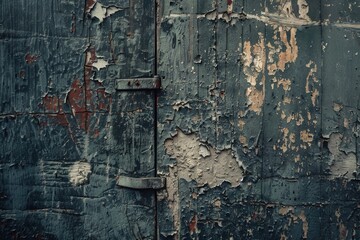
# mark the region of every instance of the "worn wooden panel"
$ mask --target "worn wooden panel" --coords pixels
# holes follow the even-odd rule
[[[1,16],[0,41],[1,68],[0,119],[1,130],[0,141],[0,239],[154,239],[156,235],[155,193],[151,190],[137,191],[116,186],[116,179],[120,174],[134,177],[155,176],[155,111],[155,93],[150,91],[126,92],[116,91],[114,87],[116,78],[144,77],[153,75],[155,71],[155,1],[25,1],[0,1]]]
[[[359,76],[357,67],[359,43],[358,26],[359,7],[355,1],[308,1],[304,0],[266,1],[160,1],[159,54],[159,72],[163,77],[164,88],[159,99],[159,129],[158,150],[160,174],[168,177],[167,190],[159,193],[160,239],[263,239],[265,235],[269,239],[356,239],[358,233],[356,201],[359,201],[357,176],[358,168],[358,92]]]

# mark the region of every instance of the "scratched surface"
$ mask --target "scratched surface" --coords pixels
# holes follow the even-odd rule
[[[360,5],[355,1],[338,1],[280,0],[268,1],[210,0],[204,1],[174,0],[161,2],[160,10],[158,71],[163,78],[159,100],[158,135],[158,173],[167,177],[167,190],[158,193],[159,229],[160,239],[358,239],[360,235],[359,220],[359,129],[360,35],[359,28]]]
[[[115,91],[115,79],[152,76],[155,64],[155,10],[153,1],[88,0],[84,1],[34,1],[17,0],[13,1],[0,1],[0,126],[0,239],[155,239],[155,195],[153,191],[136,191],[115,186],[117,176],[122,175],[133,177],[151,176],[155,175],[154,146],[154,93],[145,91],[131,92]]]

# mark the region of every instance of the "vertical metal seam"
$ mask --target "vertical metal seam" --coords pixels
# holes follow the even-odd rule
[[[156,75],[158,74],[157,67],[158,69],[158,52],[159,48],[158,43],[158,21],[161,21],[157,18],[159,17],[160,0],[155,0],[154,3],[154,47],[155,45],[154,52],[154,57],[153,74]],[[158,158],[157,160],[158,154],[157,155],[158,148],[158,142],[157,144],[158,136],[157,131],[158,131],[157,127],[158,107],[158,102],[157,100],[158,96],[158,92],[156,89],[155,91],[153,91],[154,97],[153,95],[154,107],[153,105],[154,113],[154,127],[154,162],[154,175],[158,177],[157,169],[158,171]],[[154,229],[155,233],[155,239],[159,239],[158,208],[158,202],[157,193],[158,192],[154,191],[154,197],[155,201],[154,208],[155,215],[154,218],[155,224]]]
[[[260,153],[261,155],[261,179],[265,178],[264,177],[264,164],[265,138],[265,109],[266,103],[265,105],[266,97],[266,92],[267,94],[266,88],[267,84],[265,83],[268,81],[266,81],[262,84],[264,84],[263,89],[264,91],[263,96],[264,102],[262,106],[261,128],[261,132],[260,134],[262,135],[261,140],[262,138],[261,147]],[[261,190],[260,192],[261,196],[261,200],[264,200],[264,195],[263,191],[264,187],[263,188],[264,183],[263,181],[259,181],[261,182],[260,186]],[[266,24],[264,27],[264,44],[266,44],[267,31],[266,30]],[[263,72],[264,75],[267,74],[267,62],[265,59],[264,74]],[[267,55],[266,53],[267,49],[268,48],[264,47],[265,55],[266,60],[267,59]],[[266,5],[266,0],[265,3]]]

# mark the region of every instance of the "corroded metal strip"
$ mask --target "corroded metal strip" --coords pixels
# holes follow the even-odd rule
[[[157,177],[152,177],[136,178],[124,176],[119,176],[116,183],[118,186],[135,189],[155,189],[153,190],[159,189],[163,189],[165,186],[165,178]]]
[[[161,80],[159,76],[155,76],[151,78],[141,78],[121,79],[117,79],[116,82],[116,89],[119,90],[145,90],[160,89],[161,87]]]

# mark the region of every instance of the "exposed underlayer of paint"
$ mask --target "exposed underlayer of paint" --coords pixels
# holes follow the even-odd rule
[[[160,50],[159,56],[161,73],[165,74],[163,104],[166,100],[170,106],[160,105],[159,112],[166,111],[166,121],[161,121],[161,136],[166,136],[163,153],[169,155],[162,158],[164,162],[162,175],[167,176],[169,181],[167,192],[170,196],[160,195],[172,216],[174,226],[169,231],[175,239],[238,239],[260,239],[267,235],[269,239],[324,239],[349,238],[348,228],[357,233],[355,202],[359,199],[356,193],[358,186],[353,172],[345,174],[349,170],[356,171],[357,145],[356,129],[358,112],[357,99],[351,101],[331,88],[334,76],[324,74],[331,69],[345,69],[336,78],[340,84],[346,76],[353,79],[346,82],[356,89],[359,85],[353,81],[358,76],[350,72],[357,71],[356,64],[350,64],[358,56],[354,48],[332,55],[328,48],[338,48],[338,41],[345,45],[350,37],[353,45],[357,38],[357,18],[350,14],[344,19],[335,8],[336,2],[316,3],[305,0],[273,0],[265,3],[230,1],[220,1],[194,4],[189,1],[175,1],[167,5],[162,13],[162,24],[159,40]],[[200,162],[186,162],[185,169],[178,167],[179,160],[196,149],[196,158],[211,158],[210,146],[214,149],[224,149],[227,145],[240,156],[241,162],[248,168],[242,184],[236,187],[232,185],[203,185],[203,177],[195,174]],[[336,220],[336,209],[332,204],[349,200],[352,205],[346,210],[350,220]],[[175,152],[176,138],[190,137],[187,141],[190,145]],[[187,134],[178,131],[174,138],[170,138],[175,128],[186,129]],[[343,138],[339,144],[334,144],[335,135],[341,133]],[[253,208],[257,201],[263,201],[265,207]],[[189,94],[177,94],[176,89],[187,89]],[[329,106],[328,96],[335,95]],[[161,46],[170,48],[169,52],[161,50]],[[232,189],[236,189],[237,194],[228,194]],[[332,133],[322,137],[322,131]],[[344,212],[346,204],[339,204]],[[248,193],[245,186],[251,186]],[[237,208],[235,201],[241,202]],[[322,205],[325,200],[329,205]],[[227,220],[234,217],[235,221]],[[175,69],[174,73],[168,69]]]
[[[76,162],[70,167],[69,172],[69,179],[71,183],[75,186],[82,185],[88,182],[89,178],[91,174],[91,165],[87,162],[77,161],[79,162]]]
[[[247,82],[251,85],[246,89],[246,94],[248,101],[249,109],[259,114],[261,113],[264,101],[265,91],[265,66],[266,58],[264,38],[260,32],[259,34],[259,42],[253,45],[253,47],[249,41],[244,42],[243,53],[243,61],[244,67],[243,71],[246,77]]]
[[[98,2],[97,2],[91,7],[90,14],[92,18],[97,18],[101,24],[104,20],[104,19],[121,10],[123,10],[122,9],[115,6],[105,6],[102,4]]]
[[[205,143],[202,143],[198,137],[194,134],[189,134],[187,135],[180,130],[178,130],[176,135],[172,138],[165,141],[165,148],[167,154],[176,159],[176,163],[174,167],[170,167],[170,171],[170,175],[176,175],[180,179],[184,179],[188,181],[196,181],[198,186],[209,185],[209,187],[213,187],[221,185],[224,182],[229,182],[234,187],[239,186],[244,176],[245,169],[241,161],[234,156],[231,150],[216,151],[213,147],[209,146]]]
[[[347,153],[341,149],[342,139],[343,139],[343,135],[339,133],[333,133],[328,140],[328,146],[330,153],[330,162],[329,162],[331,174],[329,177],[332,178],[340,178],[338,177],[353,179],[356,175],[357,163],[356,154],[352,152]]]
[[[359,9],[354,1],[346,2],[331,0],[317,1],[299,0],[241,1],[237,0],[199,1],[188,0],[128,1],[87,0],[81,1],[53,0],[21,1],[4,1],[1,7],[6,17],[1,18],[0,68],[5,72],[0,75],[0,181],[0,236],[7,239],[37,238],[44,239],[263,239],[358,239],[360,214],[359,195],[359,125],[358,69]],[[153,190],[134,190],[118,187],[115,183],[117,175],[137,177],[158,176],[167,177],[166,188],[158,192],[157,200]],[[163,88],[155,93],[151,91],[115,91],[114,78],[151,77],[156,74],[161,75]]]

